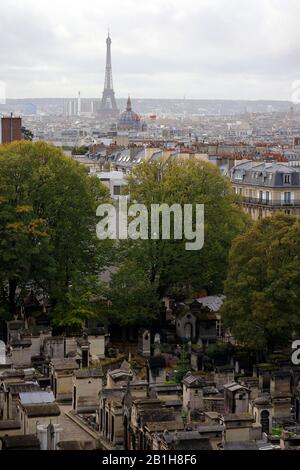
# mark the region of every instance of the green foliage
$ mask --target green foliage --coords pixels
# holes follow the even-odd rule
[[[113,322],[122,326],[130,325],[149,326],[154,319],[158,316],[160,303],[154,288],[149,281],[149,279],[145,273],[134,261],[129,260],[120,266],[117,272],[112,275],[109,291],[107,293],[107,298],[109,302],[109,306],[107,316]]]
[[[56,326],[62,326],[66,325],[71,326],[81,326],[88,318],[101,318],[104,325],[107,320],[103,314],[105,310],[105,305],[103,305],[103,300],[102,295],[104,291],[104,286],[100,282],[98,276],[91,274],[81,279],[74,278],[68,289],[65,296],[61,300],[55,307],[53,311],[53,324]]]
[[[181,417],[184,419],[188,417],[188,411],[186,409],[182,408],[181,413]]]
[[[72,150],[72,155],[86,155],[86,154],[89,150],[90,149],[86,146],[81,146],[79,147],[74,147]]]
[[[227,360],[228,362],[232,356],[234,349],[234,347],[229,343],[224,343],[218,342],[220,343],[211,344],[207,347],[206,354],[212,359],[217,362],[223,360],[225,364]]]
[[[269,354],[266,359],[267,359],[267,361],[277,364],[279,364],[283,362],[289,362],[290,360],[290,351],[286,353],[279,353]]]
[[[190,361],[189,357],[187,353],[185,344],[182,344],[180,357],[178,362],[177,365],[175,373],[175,379],[176,383],[181,384],[183,379],[185,376],[190,370]]]
[[[271,351],[283,345],[287,345],[294,330],[299,332],[300,322],[300,293],[299,289],[300,277],[300,265],[299,261],[300,245],[300,225],[297,219],[289,216],[281,215],[276,216],[262,220],[252,227],[244,234],[237,238],[233,245],[230,255],[228,275],[225,286],[226,301],[224,305],[223,313],[225,324],[237,340],[243,344],[258,350],[265,348]]]
[[[243,231],[249,220],[237,206],[228,180],[222,177],[218,169],[210,164],[196,160],[187,162],[181,161],[143,163],[135,168],[128,180],[127,192],[130,196],[130,200],[146,206],[150,215],[152,204],[180,204],[183,208],[183,204],[205,204],[205,245],[202,251],[186,251],[185,240],[174,240],[174,231],[171,230],[171,240],[151,240],[151,221],[149,216],[149,240],[133,240],[121,242],[118,249],[119,264],[117,273],[113,275],[107,297],[110,306],[108,317],[122,325],[142,324],[148,325],[159,316],[159,306],[164,295],[171,294],[182,300],[193,296],[194,292],[205,286],[212,292],[219,293],[222,289],[226,273],[229,249],[233,238]]]
[[[227,268],[228,255],[232,240],[245,229],[250,222],[247,216],[237,207],[229,181],[221,175],[217,167],[205,162],[194,160],[188,161],[174,160],[166,162],[146,162],[134,168],[132,174],[128,180],[128,190],[131,200],[146,206],[150,215],[152,204],[180,204],[183,208],[183,204],[205,204],[205,244],[203,249],[199,251],[187,251],[185,245],[187,240],[175,240],[171,229],[171,240],[138,240],[121,243],[120,249],[122,261],[122,273],[127,272],[129,277],[133,279],[137,276],[138,294],[152,299],[150,304],[156,304],[167,294],[176,294],[185,297],[189,297],[200,288],[205,287],[212,293],[222,292]],[[149,235],[151,234],[150,217],[149,218]]]
[[[266,371],[271,371],[276,370],[276,368],[275,364],[271,363],[260,363],[255,365],[260,369],[262,369]]]
[[[272,435],[275,436],[281,436],[281,435],[284,430],[284,428],[280,427],[275,427],[273,428],[272,429]]]
[[[23,139],[27,141],[32,141],[34,137],[34,135],[32,131],[24,127],[23,126],[21,130]]]
[[[83,167],[65,156],[59,149],[41,142],[36,143],[26,142],[15,142],[6,146],[0,146],[0,299],[2,309],[13,313],[24,297],[29,285],[31,289],[40,291],[49,296],[61,323],[65,318],[77,320],[90,314],[90,299],[94,296],[96,275],[109,263],[111,243],[101,242],[96,238],[96,206],[109,198],[107,191],[97,178],[89,177]]]

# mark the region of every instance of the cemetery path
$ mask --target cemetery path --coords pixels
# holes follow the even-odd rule
[[[92,441],[92,436],[83,429],[65,414],[72,410],[71,406],[64,406],[60,405],[61,414],[59,418],[59,423],[63,429],[60,437],[60,441],[69,441],[73,440],[80,441]]]

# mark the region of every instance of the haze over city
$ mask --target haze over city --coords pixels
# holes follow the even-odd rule
[[[177,0],[157,1],[112,0],[108,2],[93,0],[87,2],[60,0],[45,0],[39,3],[33,0],[1,0],[1,42],[0,49],[1,73],[0,80],[6,83],[7,98],[73,97],[80,89],[84,97],[99,97],[103,89],[105,60],[105,39],[109,28],[112,39],[114,86],[117,98],[125,98],[130,92],[137,98],[210,99],[291,100],[293,82],[299,78],[298,62],[300,43],[298,20],[300,12],[300,3],[295,0],[246,0],[241,3],[236,0],[188,0],[184,2]]]

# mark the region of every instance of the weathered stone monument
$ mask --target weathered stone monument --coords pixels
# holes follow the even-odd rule
[[[141,329],[139,332],[138,343],[138,349],[140,354],[145,357],[150,357],[151,355],[151,335],[149,330],[145,329]]]
[[[0,341],[0,365],[5,365],[6,363],[6,346],[4,342],[2,341]]]

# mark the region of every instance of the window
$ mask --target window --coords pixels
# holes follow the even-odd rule
[[[285,176],[284,174],[284,184],[291,184],[291,176],[290,174],[286,174]]]
[[[242,171],[238,170],[237,170],[234,175],[234,178],[237,180],[243,180],[244,175]]]
[[[284,195],[284,203],[287,204],[291,204],[291,192],[285,192]]]
[[[114,186],[113,190],[114,196],[120,196],[121,194],[121,186]]]

